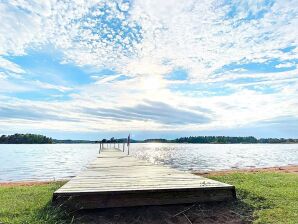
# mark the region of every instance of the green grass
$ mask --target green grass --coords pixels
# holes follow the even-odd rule
[[[253,217],[253,223],[284,223],[291,224],[298,223],[298,175],[294,174],[258,172],[260,173],[238,173],[215,176],[210,176],[210,178],[227,183],[236,185],[237,197],[243,206],[239,209],[245,209],[244,207],[251,209]]]
[[[70,223],[70,218],[62,209],[53,207],[50,205],[52,194],[56,189],[60,187],[63,183],[59,182],[54,182],[46,185],[7,187],[0,187],[0,223],[6,223],[39,224]]]
[[[274,173],[269,173],[261,172],[259,173],[240,173],[228,174],[217,176],[210,176],[210,178],[235,185],[237,190],[237,196],[239,200],[236,202],[227,203],[227,207],[244,219],[248,220],[252,219],[254,223],[297,223],[298,217],[298,175],[294,174]],[[52,207],[51,202],[52,193],[64,183],[55,182],[49,184],[37,186],[0,187],[0,223],[22,223],[39,224],[70,223],[80,217],[73,218],[71,214],[65,212],[63,209]]]

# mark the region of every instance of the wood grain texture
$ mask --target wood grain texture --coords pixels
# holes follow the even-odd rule
[[[86,169],[77,176],[73,178],[58,190],[54,192],[53,199],[54,203],[63,204],[80,209],[119,207],[147,205],[156,205],[213,201],[229,200],[235,198],[235,190],[234,186],[212,180],[186,172],[173,169],[169,167],[152,164],[127,155],[121,151],[116,149],[104,149],[95,160],[88,165]]]

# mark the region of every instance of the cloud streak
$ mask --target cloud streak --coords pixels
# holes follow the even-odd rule
[[[97,117],[105,119],[113,119],[124,122],[133,120],[150,121],[170,126],[172,125],[195,124],[200,124],[207,123],[211,120],[206,114],[202,114],[201,111],[192,111],[181,108],[176,108],[168,104],[160,102],[147,101],[141,104],[138,104],[133,107],[123,107],[116,109],[109,109],[105,108],[91,109],[89,108],[84,110],[85,113],[94,115]]]

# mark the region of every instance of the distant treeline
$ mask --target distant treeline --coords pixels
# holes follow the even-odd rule
[[[81,140],[71,140],[69,139],[65,140],[61,140],[53,139],[53,143],[58,144],[76,144],[91,143],[97,143],[97,141]]]
[[[100,142],[105,143],[125,143],[127,142],[127,138],[122,138],[118,139],[113,137],[109,139],[105,139],[105,138],[101,140],[100,141]],[[130,143],[140,143],[144,141],[142,141],[132,139],[130,139]]]
[[[42,135],[30,134],[15,134],[13,135],[2,135],[0,138],[0,144],[51,144],[53,143],[53,139]]]
[[[252,136],[246,137],[237,137],[219,136],[191,136],[189,137],[184,137],[175,139],[174,142],[179,143],[206,143],[221,144],[225,144],[230,143],[228,144],[245,143],[258,143],[258,139]]]
[[[146,142],[150,142],[171,143],[191,143],[212,144],[237,144],[241,143],[245,144],[262,143],[268,143],[272,144],[277,143],[298,143],[298,139],[273,138],[262,138],[258,139],[252,136],[244,137],[239,137],[219,136],[192,136],[188,137],[185,137],[177,138],[173,140],[161,139],[147,139],[143,141]]]
[[[213,144],[238,144],[242,143],[243,144],[264,143],[272,144],[279,143],[298,143],[298,139],[273,138],[262,138],[258,139],[252,136],[244,137],[240,137],[218,136],[191,136],[189,137],[184,137],[178,138],[171,140],[160,138],[151,139],[139,140],[135,140],[131,139],[132,144],[133,143],[182,143],[186,143]],[[101,141],[104,143],[120,143],[125,142],[128,140],[124,138],[122,139],[110,138],[112,139],[102,139]]]
[[[68,144],[87,143],[96,143],[96,141],[80,140],[59,140],[50,138],[43,135],[33,134],[14,134],[12,135],[2,135],[0,138],[0,144],[59,144],[63,143]]]
[[[252,136],[244,137],[215,136],[192,136],[188,137],[184,137],[178,138],[171,140],[160,138],[153,139],[137,140],[131,139],[130,142],[133,143],[148,143],[152,142],[163,143],[190,143],[213,144],[237,144],[241,143],[245,144],[260,143],[268,143],[272,144],[285,143],[298,143],[298,139],[272,138],[262,138],[258,139]],[[13,135],[2,135],[0,138],[0,144],[60,144],[64,143],[67,144],[90,143],[97,143],[100,141],[104,143],[120,143],[127,142],[127,138],[123,138],[117,139],[113,137],[109,139],[104,139],[96,141],[80,140],[59,140],[48,137],[42,135],[32,134],[15,134]]]

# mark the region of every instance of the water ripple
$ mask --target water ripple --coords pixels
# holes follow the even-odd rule
[[[157,164],[162,164],[183,170],[199,170],[203,171],[236,168],[263,167],[278,166],[298,164],[298,144],[226,144],[222,145],[202,144],[175,144],[153,143],[148,143],[144,144],[131,144],[130,152],[134,156],[151,162]],[[94,144],[55,144],[51,145],[0,145],[0,182],[7,181],[34,180],[49,180],[70,178],[76,175],[89,163],[97,157],[99,145]]]

